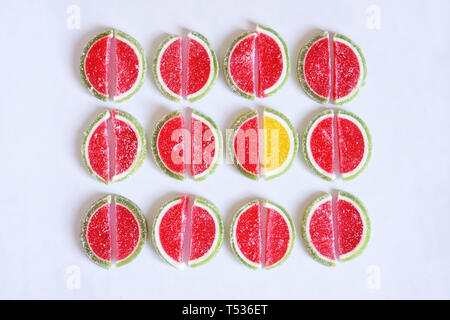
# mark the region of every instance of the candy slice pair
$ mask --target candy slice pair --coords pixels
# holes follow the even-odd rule
[[[191,116],[190,131],[186,128],[184,115],[179,111],[175,111],[165,116],[157,125],[153,133],[152,146],[152,151],[156,162],[160,169],[171,177],[182,180],[186,175],[187,161],[190,165],[191,175],[194,180],[203,180],[213,173],[221,159],[222,155],[223,143],[221,133],[214,121],[210,118],[197,110],[192,110]],[[190,147],[190,156],[187,152]]]
[[[157,50],[153,65],[153,71],[155,82],[162,93],[172,100],[179,101],[184,97],[189,101],[194,101],[203,97],[210,89],[213,85],[217,76],[218,62],[214,51],[205,37],[199,33],[191,31],[187,37],[187,58],[183,59],[183,39],[179,36],[171,35],[164,40]],[[185,73],[183,71],[183,60],[186,62]]]
[[[94,120],[85,132],[82,147],[82,155],[83,161],[90,174],[103,183],[117,182],[125,179],[133,173],[142,163],[147,151],[147,141],[144,131],[142,127],[133,116],[123,111],[113,109],[104,111]],[[109,139],[112,134],[113,138]]]
[[[298,77],[303,89],[311,98],[320,103],[328,103],[332,89],[332,99],[336,105],[341,105],[353,99],[365,84],[367,69],[364,57],[360,49],[355,43],[345,36],[338,34],[334,34],[332,38],[334,58],[332,62],[329,41],[329,33],[325,31],[315,36],[304,45],[299,54],[298,61]],[[332,82],[332,71],[334,81]]]
[[[333,110],[329,109],[320,113],[313,118],[308,125],[303,136],[303,153],[306,161],[316,174],[325,179],[331,181],[336,178],[335,157],[335,140],[336,140],[339,159],[339,172],[343,180],[348,180],[353,178],[360,174],[365,168],[370,160],[372,145],[370,135],[367,127],[361,119],[352,113],[344,110],[338,110],[335,116]]]
[[[281,37],[272,29],[257,24],[256,32],[247,32],[235,39],[226,54],[224,62],[224,73],[229,85],[233,91],[248,99],[254,99],[256,96],[260,98],[268,97],[280,89],[288,77],[290,68],[288,51],[286,45]]]
[[[337,258],[341,261],[347,261],[359,255],[365,248],[368,242],[370,235],[370,222],[365,208],[361,202],[354,196],[344,192],[339,192],[336,199],[333,199],[331,194],[325,194],[319,197],[312,202],[305,211],[303,218],[302,229],[302,236],[309,251],[316,260],[328,266],[335,266]]]
[[[212,259],[220,247],[223,240],[223,223],[217,209],[214,204],[204,198],[196,197],[191,208],[188,207],[188,195],[183,195],[170,200],[163,204],[154,220],[153,229],[153,241],[156,249],[159,254],[166,262],[179,269],[185,266],[184,259],[185,249],[185,245],[189,245],[189,251],[186,261],[191,268],[205,263]]]
[[[262,174],[265,179],[271,179],[279,176],[286,172],[290,167],[298,151],[298,135],[287,117],[275,110],[269,108],[265,108],[263,114],[263,137]],[[228,151],[235,165],[241,173],[253,179],[258,179],[260,172],[259,122],[257,112],[252,110],[242,115],[233,123],[231,133],[227,138],[228,142]]]
[[[114,102],[121,102],[127,99],[136,93],[142,85],[146,70],[146,60],[141,46],[135,39],[121,31],[110,29],[98,35],[88,42],[83,51],[80,61],[80,71],[82,79],[87,88],[98,98],[105,101],[111,96]],[[110,85],[112,80],[116,81],[111,89]]]
[[[133,260],[140,252],[148,236],[147,226],[147,222],[140,209],[130,200],[118,195],[107,195],[94,203],[87,212],[82,222],[81,233],[81,243],[84,250],[87,255],[92,261],[105,268],[109,268],[114,261],[117,266],[121,266]]]
[[[231,244],[233,250],[237,257],[246,265],[251,268],[257,269],[262,267],[267,268],[272,268],[277,266],[287,259],[293,247],[295,236],[295,230],[291,219],[285,209],[273,202],[266,200],[262,200],[262,206],[266,214],[265,233],[263,229],[261,204],[259,200],[255,200],[247,203],[238,210],[233,219],[230,232]],[[263,248],[263,238],[265,246]]]

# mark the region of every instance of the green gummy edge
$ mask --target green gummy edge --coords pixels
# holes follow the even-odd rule
[[[141,57],[142,61],[142,73],[137,85],[134,89],[126,95],[118,99],[114,99],[114,102],[120,103],[128,99],[138,92],[141,87],[142,87],[144,78],[147,71],[147,63],[142,46],[135,39],[129,35],[119,30],[114,30],[114,36],[119,36],[124,38],[133,44],[135,48],[138,52]]]
[[[285,83],[290,73],[290,59],[288,50],[286,44],[283,39],[276,31],[272,29],[258,24],[256,29],[262,29],[271,33],[276,37],[279,39],[283,46],[283,50],[285,51],[287,68],[285,76],[281,83],[280,83],[278,87],[277,87],[267,94],[265,94],[265,97],[268,97],[276,93]]]
[[[110,35],[114,33],[113,29],[109,29],[93,38],[87,43],[82,52],[82,54],[80,58],[80,73],[83,83],[94,96],[103,101],[107,101],[108,100],[108,96],[106,96],[96,91],[87,79],[84,67],[84,62],[87,54],[90,49],[98,40],[102,38]]]
[[[133,174],[142,164],[147,154],[147,150],[148,146],[147,139],[145,132],[143,128],[137,120],[130,114],[126,112],[120,110],[116,110],[117,114],[127,119],[137,130],[140,137],[142,143],[141,150],[131,168],[129,169],[127,174],[118,179],[112,179],[113,182],[118,182],[124,180]]]
[[[363,252],[367,245],[369,240],[371,231],[371,227],[370,220],[365,207],[360,200],[356,197],[346,192],[340,191],[339,191],[337,196],[341,196],[349,198],[355,202],[359,207],[360,208],[362,213],[362,217],[365,221],[367,226],[367,234],[361,247],[351,255],[346,258],[339,260],[343,262],[348,261],[358,256]]]
[[[111,261],[102,260],[97,257],[90,248],[86,237],[87,229],[89,221],[92,215],[101,207],[106,204],[110,204],[112,199],[112,195],[106,195],[95,202],[89,209],[84,217],[82,221],[80,237],[81,244],[83,249],[88,257],[95,263],[104,268],[109,269],[111,265]]]
[[[326,260],[321,257],[314,252],[314,250],[308,240],[307,235],[307,227],[306,225],[308,217],[314,212],[311,211],[317,202],[321,201],[326,198],[330,197],[332,195],[328,193],[326,193],[313,200],[305,210],[302,221],[301,229],[302,237],[304,241],[304,243],[308,251],[315,260],[327,266],[331,267],[336,265],[336,263],[329,261]],[[330,199],[330,201],[332,201],[331,197]]]
[[[181,101],[182,99],[181,97],[170,92],[166,90],[159,80],[158,78],[157,71],[157,65],[160,58],[161,52],[164,46],[170,41],[175,38],[179,38],[179,36],[174,35],[170,35],[165,39],[163,40],[159,47],[158,47],[153,60],[153,67],[152,65],[153,77],[155,82],[159,90],[168,98],[174,101]]]
[[[94,121],[90,124],[88,128],[84,133],[83,141],[81,146],[81,150],[83,162],[84,165],[87,169],[91,176],[95,178],[99,181],[105,184],[109,184],[109,182],[104,180],[94,173],[87,159],[87,155],[85,152],[85,147],[87,143],[87,139],[94,126],[100,121],[108,114],[110,114],[110,110],[105,110],[105,111],[99,114]]]
[[[309,49],[313,45],[319,40],[325,37],[329,37],[329,33],[326,31],[319,33],[309,40],[302,48],[299,53],[297,63],[297,75],[301,86],[307,95],[311,98],[319,103],[324,104],[330,100],[328,98],[324,98],[318,95],[311,89],[306,80],[304,74],[304,63],[305,57]]]
[[[206,37],[199,33],[194,31],[190,31],[188,36],[191,37],[191,36],[199,38],[207,44],[208,50],[210,53],[213,59],[214,68],[213,73],[213,77],[211,81],[207,87],[202,89],[203,91],[200,95],[196,96],[197,97],[186,99],[190,102],[193,102],[198,100],[205,96],[210,90],[214,84],[216,80],[218,72],[218,62],[217,57],[215,52],[212,48],[209,42]]]
[[[257,112],[254,110],[250,110],[237,118],[231,127],[232,131],[227,137],[227,150],[229,158],[233,159],[233,163],[240,172],[244,175],[252,179],[256,180],[258,179],[258,175],[253,174],[247,171],[240,165],[235,156],[233,147],[234,143],[234,136],[236,132],[244,122],[253,117],[258,116]]]
[[[319,118],[325,115],[329,114],[333,114],[333,110],[332,109],[328,109],[328,110],[323,111],[318,114],[314,116],[308,124],[303,134],[302,143],[303,155],[305,160],[307,164],[314,172],[315,173],[322,178],[328,181],[332,181],[335,180],[323,174],[319,171],[317,169],[313,164],[307,153],[307,137],[312,127]]]
[[[172,266],[176,268],[176,266],[166,259],[159,249],[157,245],[156,238],[156,222],[158,221],[159,217],[164,209],[173,202],[180,200],[183,196],[184,195],[181,195],[166,201],[163,204],[158,211],[154,219],[152,227],[152,240],[155,248],[159,256],[166,262]]]
[[[228,71],[228,66],[231,52],[237,43],[243,39],[244,38],[252,34],[255,34],[255,32],[244,32],[233,41],[231,45],[227,50],[226,54],[225,55],[223,66],[223,72],[228,85],[232,90],[234,92],[245,98],[252,100],[256,99],[255,98],[255,95],[251,95],[239,89],[233,82],[231,76]]]
[[[168,114],[162,119],[159,121],[155,128],[153,132],[152,139],[152,147],[151,145],[153,155],[157,165],[163,172],[172,177],[179,180],[183,180],[185,177],[185,175],[178,174],[171,171],[166,167],[160,158],[158,153],[157,146],[157,138],[160,131],[164,124],[169,120],[178,116],[181,116],[181,112],[177,110],[172,112]]]
[[[192,113],[206,120],[213,128],[216,131],[218,139],[217,157],[216,161],[212,164],[211,164],[209,170],[208,168],[208,173],[198,178],[195,176],[191,177],[196,181],[200,181],[204,180],[212,174],[213,174],[222,158],[223,146],[223,139],[222,134],[220,130],[212,119],[204,114],[198,111],[193,109]]]
[[[119,195],[115,195],[114,198],[115,202],[124,206],[128,208],[133,214],[136,218],[139,224],[140,230],[140,240],[138,244],[132,254],[127,258],[118,262],[116,262],[116,266],[120,267],[130,262],[135,259],[137,255],[141,252],[142,248],[147,240],[148,238],[148,227],[146,219],[139,207],[135,203],[128,199],[124,197]]]
[[[222,244],[224,235],[224,228],[222,219],[217,208],[213,203],[208,200],[204,198],[198,197],[197,196],[193,204],[199,203],[209,208],[212,213],[213,214],[214,214],[219,224],[219,238],[217,243],[214,249],[211,253],[206,259],[202,261],[197,263],[189,264],[190,267],[196,267],[204,264],[208,262],[216,255],[220,248]]]
[[[234,240],[233,230],[237,221],[239,217],[242,213],[245,210],[249,207],[255,204],[259,203],[259,200],[254,200],[249,202],[248,202],[239,209],[238,210],[235,214],[232,221],[230,228],[230,241],[232,249],[234,253],[239,259],[241,262],[250,268],[255,270],[259,269],[259,268],[248,263],[239,255],[238,250],[236,247],[235,238]]]
[[[349,95],[345,100],[338,102],[340,103],[335,103],[335,105],[342,105],[352,100],[356,97],[360,90],[360,89],[366,85],[367,69],[366,61],[362,52],[358,45],[350,39],[347,37],[341,34],[336,34],[332,37],[334,38],[339,38],[344,40],[350,43],[357,51],[357,52],[361,59],[363,66],[363,74],[364,72],[363,78],[361,84],[357,87],[355,89],[352,94]]]
[[[276,263],[268,267],[265,267],[265,269],[271,269],[278,266],[282,263],[290,256],[292,249],[293,248],[296,235],[294,224],[290,216],[284,208],[276,203],[272,201],[268,200],[263,200],[263,206],[265,206],[268,204],[270,204],[278,208],[281,213],[285,216],[289,223],[292,231],[292,235],[289,246],[288,250],[282,259]]]
[[[263,176],[265,180],[270,180],[274,178],[278,177],[288,171],[292,164],[298,153],[299,141],[298,135],[296,131],[292,125],[289,119],[283,114],[273,109],[265,107],[264,112],[271,113],[281,118],[288,124],[289,128],[291,131],[294,138],[294,150],[292,156],[292,158],[290,159],[288,164],[284,170],[280,172],[275,175],[267,177]]]
[[[366,125],[359,117],[352,113],[348,111],[341,109],[337,111],[337,116],[341,115],[339,114],[344,114],[349,116],[353,118],[358,122],[359,122],[364,129],[366,133],[368,141],[369,146],[368,147],[368,154],[364,164],[359,171],[358,171],[352,175],[341,179],[344,181],[347,181],[352,179],[356,177],[362,172],[364,171],[368,164],[370,160],[372,153],[372,141],[370,133],[367,126]]]

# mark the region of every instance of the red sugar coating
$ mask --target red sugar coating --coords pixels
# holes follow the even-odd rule
[[[283,259],[286,254],[290,244],[291,238],[288,225],[286,221],[280,213],[272,208],[267,208],[267,215],[266,237],[265,244],[266,242],[265,252],[265,266],[269,267]]]
[[[214,220],[210,213],[206,210],[198,206],[194,205],[191,212],[191,230],[190,251],[189,260],[191,261],[201,257],[205,255],[211,248],[214,242],[215,237],[218,231],[216,228]]]
[[[331,115],[318,123],[311,135],[310,146],[312,155],[315,161],[321,169],[331,174],[334,173],[334,153],[333,116]]]
[[[184,117],[180,115],[170,119],[163,125],[158,135],[157,142],[157,147],[160,158],[166,167],[173,172],[179,174],[185,174],[184,146],[185,136]]]
[[[98,209],[91,217],[88,224],[86,237],[89,245],[94,254],[102,260],[111,261],[111,254],[112,250],[111,243],[111,234],[109,216],[109,210],[110,204],[108,203]]]
[[[99,125],[92,134],[87,149],[88,157],[90,165],[93,171],[102,178],[105,182],[109,182],[109,152],[107,132],[107,120],[103,120]]]
[[[109,48],[111,40],[109,35],[98,40],[92,45],[87,54],[84,63],[84,67],[86,78],[96,91],[103,95],[108,96],[109,92],[109,74],[108,70],[109,58]]]
[[[115,43],[116,47],[115,49],[116,61],[116,89],[115,96],[118,96],[126,92],[131,89],[138,79],[139,73],[139,60],[137,55],[134,49],[127,43],[117,38]]]
[[[251,118],[242,124],[240,128],[238,129],[234,138],[234,150],[236,158],[240,165],[247,171],[255,175],[259,175],[259,155],[258,126],[258,117],[256,116]]]
[[[255,51],[256,33],[252,33],[240,41],[235,47],[229,59],[229,68],[232,79],[236,86],[241,90],[246,93],[250,95],[255,95],[255,84],[254,73],[255,55]]]
[[[256,203],[250,207],[243,212],[238,219],[236,226],[236,242],[241,252],[246,258],[254,263],[259,264],[261,261],[261,228],[260,205],[259,203]]]
[[[184,235],[186,215],[186,209],[188,197],[183,195],[181,203],[175,205],[170,208],[161,219],[159,227],[159,239],[162,247],[166,254],[176,261],[178,262],[182,262],[182,255],[184,240],[183,234]]]
[[[360,214],[357,208],[351,203],[343,199],[338,199],[337,204],[336,216],[337,228],[337,234],[338,254],[341,255],[345,254],[351,251],[356,248],[361,241],[363,233],[363,222]]]
[[[164,53],[162,53],[160,63],[160,72],[162,79],[167,87],[174,93],[181,96],[182,92],[182,51],[181,38],[174,41],[165,49]]]
[[[304,75],[307,83],[313,92],[322,97],[328,99],[331,88],[331,78],[329,41],[328,36],[314,43],[307,52],[304,63]]]
[[[192,118],[191,123],[191,173],[193,177],[200,174],[207,170],[210,167],[216,151],[215,148],[215,139],[214,135],[212,131],[208,125],[202,121],[198,119]]]
[[[117,253],[116,261],[120,261],[127,258],[133,253],[137,246],[139,242],[140,238],[140,230],[138,222],[135,216],[129,209],[122,205],[116,203],[115,207],[116,213],[116,231]]]
[[[350,94],[355,88],[358,84],[361,72],[361,66],[358,60],[358,58],[353,49],[346,44],[335,40],[333,43],[334,51],[334,87],[333,98],[336,100],[344,97]]]
[[[362,160],[364,155],[365,145],[364,137],[361,131],[355,123],[347,119],[342,118],[338,116],[337,119],[338,143],[340,172],[343,173],[351,172],[353,170],[360,164]]]
[[[128,123],[123,121],[116,118],[116,114],[115,110],[112,111],[113,117],[113,123],[115,138],[115,175],[118,175],[128,170],[133,164],[136,160],[138,153],[138,149],[139,139],[134,129]]]
[[[258,97],[265,97],[264,90],[265,90],[273,86],[279,79],[282,73],[283,68],[284,64],[283,59],[283,55],[280,47],[278,43],[271,37],[263,33],[259,33],[257,38],[257,42],[258,72]]]
[[[211,71],[211,61],[207,51],[204,46],[195,39],[189,38],[188,45],[188,61],[186,75],[187,73],[186,84],[186,95],[194,94],[203,88],[207,82],[209,78]]]
[[[310,220],[309,227],[309,233],[311,240],[312,244],[319,253],[324,256],[332,260],[336,260],[334,242],[333,225],[332,210],[331,199],[318,207],[313,214]]]

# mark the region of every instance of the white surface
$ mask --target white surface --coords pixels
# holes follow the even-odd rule
[[[84,1],[77,4],[81,10],[81,29],[68,29],[66,8],[76,1],[2,1],[0,5],[1,74],[0,121],[3,172],[0,211],[0,298],[251,298],[450,298],[450,209],[450,92],[449,88],[450,54],[450,3],[444,0],[427,2],[419,1],[302,1],[250,1],[232,0],[219,2],[207,0],[188,5],[186,1],[162,1],[157,7],[144,0],[135,5],[109,1]],[[222,63],[225,50],[239,32],[254,28],[255,21],[273,27],[284,37],[289,49],[293,71],[285,86],[273,97],[252,102],[233,94],[226,84],[221,71],[214,87],[206,97],[190,105],[208,114],[224,129],[247,107],[270,106],[285,113],[300,132],[313,114],[321,110],[301,89],[295,75],[296,56],[301,46],[314,31],[323,29],[346,34],[361,46],[368,64],[368,84],[357,98],[345,107],[365,120],[371,132],[374,144],[373,157],[365,172],[353,181],[329,183],[315,176],[299,155],[288,173],[270,182],[248,180],[230,165],[220,165],[213,176],[203,182],[177,181],[162,174],[149,156],[140,169],[126,181],[109,186],[103,185],[89,176],[80,159],[80,144],[83,131],[99,111],[114,104],[100,102],[83,87],[78,70],[78,60],[83,46],[89,38],[108,27],[115,27],[131,34],[142,44],[151,63],[155,48],[167,33],[180,33],[188,29],[197,30],[207,36]],[[234,211],[248,199],[266,197],[285,207],[294,219],[298,234],[303,209],[318,193],[340,189],[356,194],[368,208],[372,224],[372,236],[366,251],[357,259],[329,269],[315,262],[305,250],[299,236],[289,259],[275,270],[250,271],[231,253],[228,236],[217,257],[205,266],[179,271],[162,261],[149,241],[138,258],[127,266],[106,271],[92,263],[81,250],[78,237],[81,217],[93,201],[108,192],[124,195],[139,204],[152,224],[154,214],[163,201],[180,192],[187,192],[208,198],[219,207],[227,229]],[[117,106],[135,115],[150,134],[156,121],[168,111],[189,105],[169,101],[156,88],[149,73],[140,92],[130,100]],[[371,29],[366,25],[371,16],[366,11],[373,4],[380,9],[381,29]],[[81,287],[73,286],[78,269]]]

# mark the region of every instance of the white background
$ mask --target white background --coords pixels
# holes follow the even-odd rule
[[[0,5],[1,74],[0,81],[0,127],[2,176],[0,210],[0,298],[53,298],[64,299],[97,298],[223,299],[234,298],[250,299],[345,298],[370,299],[389,298],[450,298],[450,180],[450,102],[449,85],[450,57],[450,3],[446,1],[276,1],[199,1],[145,1],[120,3],[115,1],[2,1]],[[150,135],[156,122],[168,111],[191,106],[209,114],[223,130],[246,108],[272,107],[286,114],[300,133],[309,118],[323,108],[308,98],[301,89],[295,75],[296,57],[301,46],[315,32],[322,29],[345,34],[361,46],[368,64],[367,85],[356,99],[344,107],[366,120],[374,142],[373,157],[365,172],[351,182],[327,182],[314,175],[299,155],[288,173],[272,181],[253,181],[241,175],[232,165],[222,164],[206,182],[177,181],[161,173],[150,155],[136,173],[126,181],[108,186],[95,181],[83,167],[80,154],[82,132],[100,111],[113,105],[96,99],[83,87],[78,70],[79,57],[84,44],[93,36],[109,27],[118,28],[134,36],[143,46],[150,62],[157,46],[167,33],[182,33],[189,29],[197,30],[208,38],[222,62],[226,48],[239,33],[255,27],[256,22],[276,29],[287,43],[294,69],[285,86],[275,96],[262,100],[248,101],[232,93],[220,73],[215,85],[206,97],[192,104],[172,102],[161,96],[149,72],[140,93],[118,107],[136,116]],[[172,196],[183,192],[208,198],[220,208],[227,230],[234,211],[247,200],[267,197],[287,208],[293,218],[298,233],[303,210],[316,195],[338,189],[348,191],[360,198],[368,209],[372,224],[372,236],[366,251],[357,259],[330,269],[314,261],[306,251],[299,236],[289,259],[277,269],[253,271],[241,264],[230,249],[228,235],[218,255],[207,265],[194,269],[176,270],[162,261],[149,241],[137,259],[125,267],[103,270],[86,257],[79,244],[80,219],[92,202],[106,193],[117,193],[128,197],[140,206],[151,224],[159,206]],[[74,28],[68,10],[73,3],[80,9],[80,29]]]

